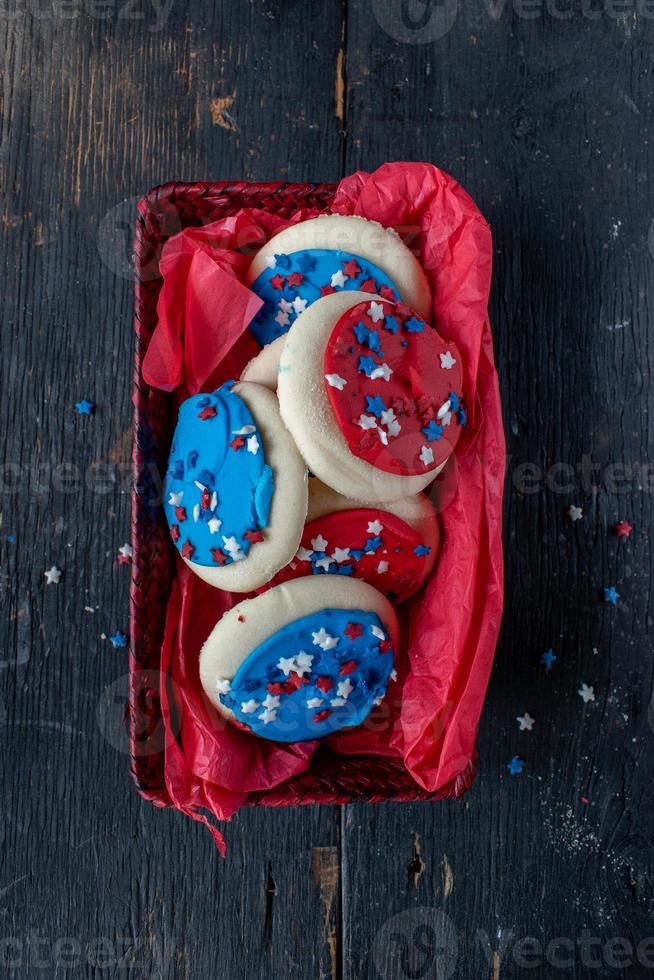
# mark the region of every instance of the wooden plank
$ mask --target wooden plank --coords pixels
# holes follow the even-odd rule
[[[159,26],[147,4],[130,6],[145,17],[136,20],[117,4],[106,19],[92,18],[85,3],[76,16],[0,17],[4,56],[0,178],[2,226],[0,462],[3,466],[0,529],[0,716],[3,746],[0,902],[5,973],[23,977],[72,975],[125,976],[119,960],[126,956],[133,977],[336,976],[340,909],[338,812],[330,808],[244,811],[225,829],[229,855],[223,863],[206,832],[177,813],[157,811],[136,797],[120,727],[127,657],[100,636],[127,629],[129,572],[113,560],[129,529],[130,382],[132,353],[131,288],[127,259],[136,199],[150,187],[168,179],[336,179],[340,175],[342,138],[335,93],[342,10],[326,0],[314,5],[310,19],[300,6],[282,11],[264,3],[175,5]],[[94,418],[78,418],[72,404],[85,396],[98,404]],[[44,587],[43,571],[54,563],[64,569],[60,585]]]
[[[420,5],[352,2],[348,6],[346,169],[371,168],[389,159],[431,159],[458,178],[478,202],[494,229],[495,275],[491,306],[511,460],[506,500],[507,600],[503,636],[480,733],[480,778],[464,803],[347,809],[344,838],[344,977],[349,978],[422,976],[493,978],[521,976],[647,976],[646,951],[636,947],[652,935],[652,832],[646,814],[652,799],[651,742],[650,570],[651,482],[641,469],[653,452],[646,389],[652,369],[652,253],[648,245],[654,202],[648,180],[653,150],[641,136],[652,117],[652,80],[644,70],[646,24],[640,20],[614,20],[605,6],[597,18],[557,19],[543,11],[528,21],[511,6],[458,11],[451,28],[431,43],[418,43]],[[633,540],[619,544],[610,527],[623,518],[635,523]],[[556,962],[570,953],[547,945],[559,937],[576,944],[566,973]],[[615,582],[623,596],[617,609],[601,602],[601,588]],[[526,759],[525,774],[511,778],[504,766],[516,752]],[[560,462],[576,468],[569,488],[556,490],[565,474],[547,470]],[[527,709],[537,721],[533,732],[519,733],[515,718]],[[551,645],[559,658],[550,675],[539,663],[541,653]],[[544,951],[522,964],[526,937],[534,937]],[[401,12],[416,19],[411,43],[402,40]],[[596,701],[585,706],[576,692],[582,682],[595,686]],[[573,526],[565,512],[570,503],[582,505],[586,516]],[[608,943],[625,936],[633,953],[621,956]],[[423,11],[442,18],[448,5],[425,5]],[[459,952],[452,972],[440,947]],[[534,482],[521,464],[534,464],[542,476]],[[597,464],[592,487],[584,457]],[[437,913],[447,913],[456,941]],[[628,465],[626,480],[611,464]],[[587,951],[588,935],[600,942]]]

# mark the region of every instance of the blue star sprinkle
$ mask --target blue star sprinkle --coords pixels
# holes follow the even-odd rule
[[[398,333],[400,326],[399,322],[394,316],[390,315],[386,315],[384,324],[384,328],[390,332],[394,335]]]
[[[372,356],[359,356],[357,372],[364,373],[369,377],[376,366],[376,362]]]
[[[314,258],[307,252],[303,252],[300,256],[298,260],[298,266],[301,271],[305,273],[311,271],[315,268],[316,262]]]
[[[442,426],[438,425],[434,420],[431,420],[428,425],[422,431],[426,438],[430,441],[439,440],[442,436],[443,430]]]
[[[95,403],[92,402],[86,399],[83,399],[75,404],[75,408],[79,416],[80,415],[91,415],[95,408]]]
[[[354,569],[352,565],[343,563],[337,566],[336,574],[341,575],[348,575],[350,576],[354,574]]]
[[[119,630],[117,630],[114,635],[110,636],[109,639],[112,644],[113,648],[123,648],[127,646],[127,637]]]
[[[615,606],[616,606],[620,595],[617,591],[614,585],[604,588],[604,597],[605,601]]]
[[[354,333],[359,344],[362,344],[366,342],[368,338],[370,332],[368,328],[364,323],[360,321],[354,328]]]
[[[414,554],[421,557],[428,555],[430,552],[430,547],[420,544],[414,550]]]
[[[540,659],[540,663],[545,666],[546,670],[551,670],[552,666],[557,659],[556,655],[554,654],[551,648],[546,651],[542,655]]]
[[[423,332],[425,326],[424,322],[420,321],[415,317],[413,316],[406,320],[404,325],[406,330],[411,333],[416,333]]]
[[[454,392],[450,392],[449,396],[450,406],[452,412],[456,412],[459,408],[459,400],[458,395]]]
[[[367,340],[367,345],[369,349],[375,352],[380,355],[383,353],[380,346],[380,341],[378,332],[375,330],[370,330]]]
[[[465,409],[462,407],[460,407],[457,414],[458,419],[460,426],[466,426],[467,422],[467,415]]]
[[[380,536],[368,538],[366,542],[364,548],[365,553],[374,553],[382,544],[382,540]]]
[[[290,257],[286,254],[282,254],[276,255],[274,257],[276,261],[276,268],[287,269],[291,268],[291,262]]]
[[[386,411],[387,407],[382,398],[378,395],[373,397],[368,395],[366,398],[367,413],[368,412],[381,419],[382,412]]]
[[[518,775],[522,773],[525,765],[524,760],[518,756],[514,756],[507,765],[507,769],[508,769],[511,776]]]

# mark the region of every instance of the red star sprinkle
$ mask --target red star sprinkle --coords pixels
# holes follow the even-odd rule
[[[375,293],[377,292],[377,287],[374,279],[370,278],[365,280],[360,284],[359,289],[364,292]]]
[[[203,420],[208,420],[214,418],[218,412],[214,406],[206,406],[199,414],[198,412],[197,418]]]
[[[317,713],[314,717],[313,721],[317,723],[321,722],[325,720],[330,716],[331,712],[327,709],[323,709]]]
[[[263,533],[259,530],[251,530],[244,533],[244,538],[251,543],[259,542],[263,540]]]
[[[232,440],[230,444],[231,448],[237,451],[245,445],[245,441],[241,435]]]
[[[333,683],[332,679],[328,676],[320,676],[316,682],[316,687],[325,693],[329,692],[333,687]]]
[[[382,285],[379,291],[381,296],[386,300],[391,302],[395,302],[395,297],[394,290],[389,287],[385,285]]]
[[[182,549],[182,553],[183,557],[190,560],[195,552],[195,548],[189,540],[184,542]]]
[[[213,561],[219,566],[223,566],[227,558],[220,548],[212,548],[210,550],[212,557]]]
[[[308,678],[302,677],[298,674],[292,671],[286,683],[294,689],[299,689],[303,685],[309,683]]]
[[[358,667],[356,661],[352,660],[345,663],[340,667],[339,674],[341,676],[347,676],[352,673]]]
[[[282,684],[281,683],[281,688],[284,693],[291,694],[297,689],[295,685],[292,682],[288,681]]]
[[[363,449],[368,449],[379,442],[379,437],[377,434],[376,430],[370,429],[366,429],[362,434],[359,440],[359,446]]]
[[[282,290],[284,287],[284,278],[280,274],[276,274],[271,280],[271,284],[274,289],[278,290]]]
[[[299,286],[303,282],[304,276],[298,272],[294,272],[289,276],[287,281],[289,286]]]
[[[321,297],[323,297],[334,293],[336,289],[330,285],[320,286]]]
[[[347,624],[347,628],[344,630],[344,634],[352,641],[359,637],[363,635],[363,628],[362,624],[354,623],[351,622]]]
[[[178,525],[174,524],[171,527],[170,532],[171,538],[176,542],[180,539],[180,531]]]
[[[621,538],[630,538],[633,528],[633,526],[627,521],[621,521],[615,525],[614,529],[617,536]]]
[[[413,316],[413,312],[409,307],[399,301],[395,306],[395,310],[399,316],[403,319],[407,319]]]
[[[348,277],[355,278],[360,274],[361,270],[359,266],[357,265],[356,260],[353,259],[346,262],[342,262],[343,269],[345,273]]]
[[[284,690],[285,685],[278,682],[272,682],[268,684],[267,689],[268,693],[273,694],[271,695],[279,696]]]
[[[387,639],[380,642],[379,648],[381,652],[388,652],[392,651],[392,642]]]
[[[211,494],[209,490],[205,487],[202,492],[201,497],[201,505],[202,509],[206,510],[210,508],[211,500]]]
[[[339,336],[333,345],[332,350],[335,356],[343,357],[349,354],[349,349],[343,338]]]
[[[184,507],[175,507],[175,514],[176,520],[180,522],[184,522],[187,518],[186,511]]]
[[[132,559],[129,555],[117,554],[117,560],[118,564],[122,565],[127,564],[131,564]],[[172,530],[171,533],[172,535]]]

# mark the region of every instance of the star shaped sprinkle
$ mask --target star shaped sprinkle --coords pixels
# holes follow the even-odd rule
[[[256,435],[249,436],[247,440],[247,451],[252,454],[256,454],[260,448],[260,444]]]
[[[90,416],[94,412],[96,404],[86,399],[83,399],[75,404],[75,408],[79,416],[86,415]]]
[[[593,703],[595,699],[594,687],[583,683],[582,684],[578,691],[579,696],[581,697],[585,704],[592,701]]]
[[[427,426],[421,429],[426,438],[430,441],[438,440],[442,438],[442,426],[439,425],[432,419]]]
[[[373,278],[368,278],[361,282],[359,286],[360,291],[375,293],[378,292],[377,285]]]
[[[614,585],[604,588],[604,597],[605,601],[615,606],[616,606],[620,596]]]
[[[168,504],[172,507],[176,508],[181,506],[184,494],[182,490],[178,492],[170,492]]]
[[[114,648],[123,648],[127,646],[127,636],[117,629],[113,635],[109,637],[111,643]]]
[[[380,419],[382,414],[386,409],[387,407],[381,397],[377,395],[373,397],[368,395],[366,398],[366,409],[368,413],[370,413]]]
[[[321,298],[325,296],[333,294],[335,291],[333,287],[329,285],[324,285],[320,287]]]
[[[227,694],[231,689],[231,682],[227,679],[222,678],[218,678],[215,683],[215,689],[218,694]]]
[[[311,540],[311,544],[314,551],[319,552],[325,552],[328,546],[328,541],[320,534]]]
[[[224,553],[220,548],[211,548],[210,553],[215,564],[219,565],[221,567],[226,563],[227,557]]]
[[[315,685],[317,688],[325,693],[329,692],[333,687],[333,683],[332,679],[328,676],[320,676],[316,682]]]
[[[284,286],[285,279],[279,274],[277,274],[271,278],[270,283],[273,288],[277,290],[283,290]]]
[[[552,666],[557,659],[557,656],[554,654],[552,649],[550,648],[541,655],[540,662],[548,671],[551,670]]]
[[[187,539],[182,546],[182,556],[187,559],[191,560],[195,552],[195,548],[192,543]]]
[[[275,269],[277,264],[276,256],[270,255],[265,258],[265,263],[268,269]]]
[[[357,666],[357,662],[355,660],[350,660],[340,666],[339,672],[339,676],[348,676],[356,670]]]
[[[348,276],[344,274],[342,270],[339,270],[331,275],[331,286],[334,288],[342,288],[348,278]]]
[[[360,320],[353,329],[356,339],[359,344],[364,344],[367,340],[369,336],[370,332],[369,328]]]
[[[377,422],[374,416],[362,414],[356,422],[356,424],[364,430],[369,430],[377,428]]]
[[[360,373],[364,373],[366,376],[371,377],[373,372],[376,368],[376,363],[373,356],[369,355],[361,355],[359,358],[357,370]]]
[[[238,436],[242,436],[249,435],[256,431],[255,425],[251,424],[247,424],[236,430],[232,430],[232,435]]]
[[[326,374],[325,378],[330,386],[339,389],[337,390],[342,390],[348,382],[338,374]]]
[[[293,657],[287,658],[281,657],[276,666],[285,676],[289,676],[290,673],[295,670],[295,658]]]
[[[230,446],[233,450],[237,451],[241,449],[245,444],[245,440],[242,436],[238,436],[230,442]]]
[[[524,716],[518,716],[516,720],[519,722],[519,731],[531,731],[535,723],[535,719],[531,717],[529,713],[525,712]]]
[[[420,557],[427,556],[430,552],[430,546],[422,545],[424,544],[419,544],[414,550],[414,554]]]
[[[253,713],[260,707],[260,703],[253,699],[241,703],[241,709],[242,713],[247,714]]]
[[[349,560],[350,558],[350,548],[342,548],[336,547],[333,553],[332,558],[336,563],[340,564]]]
[[[280,703],[280,697],[268,694],[262,703],[263,707],[271,709],[279,707]]]
[[[348,278],[355,278],[361,274],[361,270],[357,263],[355,259],[350,259],[352,260],[342,262],[343,269],[346,274]]]
[[[353,689],[353,686],[348,676],[344,681],[339,682],[337,685],[337,694],[339,697],[347,699],[349,695]]]
[[[259,530],[249,530],[244,534],[244,538],[251,544],[260,542],[264,540],[263,533]]]
[[[437,418],[440,420],[446,417],[451,417],[451,413],[450,409],[453,408],[451,398],[442,404],[438,410],[437,414]]]
[[[277,716],[277,711],[273,709],[266,708],[259,716],[258,714],[258,719],[264,722],[264,725],[267,725],[272,722],[276,720]]]
[[[242,551],[240,543],[235,536],[223,536],[223,546],[225,551],[227,551],[234,561],[243,560],[246,556]]]
[[[377,638],[381,640],[386,640],[386,635],[382,629],[375,624],[371,624],[371,631],[373,635]]]
[[[620,538],[629,538],[632,532],[633,528],[631,524],[627,521],[621,521],[615,525],[614,530],[616,535]]]
[[[319,697],[314,697],[307,700],[306,704],[309,709],[313,709],[319,707],[324,703],[324,699]]]
[[[573,523],[579,520],[583,517],[583,510],[581,507],[571,504],[567,510],[567,514]]]
[[[220,528],[222,524],[221,520],[213,516],[208,522],[208,526],[211,534],[217,533]]]
[[[295,670],[299,675],[301,677],[310,672],[313,664],[314,656],[306,653],[305,651],[300,651],[295,658]]]
[[[440,355],[441,369],[449,370],[457,363],[450,351],[446,351],[445,353],[441,353]]]
[[[326,651],[334,648],[339,642],[339,638],[329,635],[323,626],[319,631],[312,632],[313,643],[319,646]]]
[[[186,511],[184,507],[175,507],[175,516],[177,521],[181,523],[185,521],[187,517]]]
[[[393,372],[389,365],[385,362],[381,365],[379,365],[374,368],[368,376],[373,380],[382,379],[388,383]]]
[[[307,305],[307,299],[296,296],[292,303],[293,309],[297,315],[298,315],[304,311]],[[290,278],[289,281],[290,284]]]
[[[378,574],[383,574],[387,572],[389,567],[389,563],[383,560],[378,563],[377,570],[376,568]]]
[[[376,323],[384,319],[384,315],[383,308],[382,304],[372,301],[367,311],[366,311],[374,323]]]
[[[174,542],[178,542],[180,538],[180,532],[179,528],[177,524],[172,524],[170,530],[170,536]]]
[[[363,635],[363,628],[362,624],[351,622],[347,624],[347,627],[344,631],[344,635],[348,637],[352,641]]]
[[[288,278],[287,282],[289,286],[294,287],[300,286],[304,280],[304,276],[300,273],[294,271]],[[299,311],[296,307],[296,312],[301,312],[305,308],[307,301],[305,300],[300,300],[304,304]],[[297,301],[300,297],[295,297]],[[295,306],[295,300],[294,303]]]
[[[330,716],[330,712],[328,709],[324,709],[316,714],[313,719],[314,722],[319,723],[325,720]]]
[[[197,414],[197,418],[201,420],[210,420],[216,417],[217,411],[215,407],[211,405],[205,407]]]
[[[288,325],[290,321],[289,313],[281,310],[279,310],[274,319],[278,325],[283,327]]]
[[[514,776],[522,773],[525,765],[524,761],[518,756],[514,756],[507,765],[507,769],[508,769],[511,776]]]
[[[434,461],[434,457],[432,449],[428,445],[423,445],[420,451],[419,457],[421,462],[426,466],[431,465]]]
[[[341,707],[346,705],[347,699],[340,697],[336,697],[329,702],[332,707]]]
[[[293,304],[284,298],[280,298],[278,305],[280,310],[284,312],[289,313],[293,310]]]
[[[133,556],[133,551],[131,546],[127,543],[120,547],[118,552],[117,559],[120,564],[127,564],[131,563]]]
[[[367,529],[367,533],[373,535],[379,535],[383,529],[383,524],[377,519],[373,520],[375,521],[368,522]]]
[[[335,563],[332,558],[327,555],[319,559],[315,563],[316,568],[322,568],[325,572],[329,572],[330,566]]]
[[[382,285],[379,290],[380,295],[387,301],[394,302],[396,298],[394,291],[392,288],[385,285]]]
[[[296,554],[297,559],[303,561],[310,561],[312,556],[312,551],[304,547],[300,547]]]
[[[62,571],[58,567],[53,565],[52,567],[44,572],[45,579],[47,585],[59,583],[62,575]]]

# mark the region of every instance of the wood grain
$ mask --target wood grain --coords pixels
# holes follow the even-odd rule
[[[598,17],[519,16],[519,5],[472,5],[435,39],[418,44],[439,6],[374,1],[202,3],[147,6],[116,3],[102,19],[81,1],[76,15],[1,14],[0,176],[2,261],[0,391],[0,707],[3,802],[0,829],[0,961],[11,977],[330,978],[454,976],[460,978],[651,976],[644,963],[612,967],[601,944],[599,967],[584,962],[584,930],[604,943],[623,936],[634,946],[654,934],[651,597],[652,439],[649,410],[652,367],[652,143],[651,22],[641,17],[614,18],[605,4]],[[506,497],[507,603],[504,631],[480,733],[480,775],[469,797],[458,803],[242,811],[226,829],[229,856],[222,862],[203,828],[141,802],[130,783],[122,718],[126,657],[100,637],[127,627],[127,572],[114,559],[128,533],[131,337],[128,255],[135,200],[149,187],[169,179],[330,179],[389,159],[430,159],[460,179],[490,220],[495,238],[495,276],[491,308],[511,458]],[[527,936],[545,946],[558,936],[577,944],[570,967],[519,965]],[[550,466],[576,467],[569,489],[556,490]],[[623,517],[636,526],[632,540],[618,543],[609,528]],[[94,418],[78,418],[71,406],[84,396],[99,404]],[[601,588],[614,582],[623,596],[617,609],[601,603]],[[54,563],[64,569],[61,585],[45,587],[42,571]],[[504,765],[516,752],[527,760],[523,776],[511,778]],[[527,710],[537,719],[533,733],[519,733],[515,716]],[[551,645],[559,658],[550,674],[540,666],[539,656]],[[576,692],[582,682],[594,685],[597,701],[584,706]],[[572,525],[564,512],[571,502],[584,506],[584,520]]]

